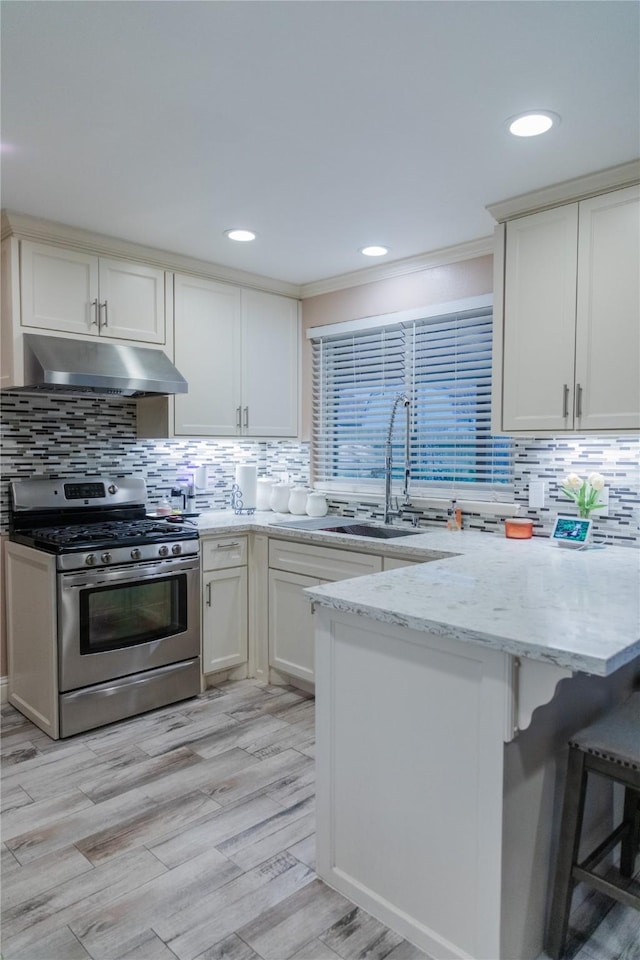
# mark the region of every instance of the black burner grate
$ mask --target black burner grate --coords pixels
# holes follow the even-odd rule
[[[182,525],[167,521],[147,520],[135,520],[133,521],[113,521],[91,524],[78,524],[67,526],[40,527],[22,531],[21,541],[45,549],[49,548],[61,553],[67,550],[92,549],[111,546],[126,546],[149,543],[172,542],[177,540],[192,539],[198,536],[197,529],[189,525]]]

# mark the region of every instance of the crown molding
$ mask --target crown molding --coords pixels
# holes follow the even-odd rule
[[[400,260],[378,265],[319,281],[302,284],[299,289],[302,299],[367,284],[377,281],[396,278],[440,266],[493,254],[494,250],[494,240],[492,236],[478,239]]]
[[[563,182],[502,201],[488,205],[486,209],[498,223],[520,216],[535,212],[629,186],[640,182],[640,159],[627,163]]]
[[[21,239],[61,245],[67,248],[99,255],[144,262],[162,270],[191,274],[299,299],[301,294],[299,285],[247,272],[167,251],[137,244],[77,228],[3,209],[1,220],[0,236],[2,240],[12,235]]]

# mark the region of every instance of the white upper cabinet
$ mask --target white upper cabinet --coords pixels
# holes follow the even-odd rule
[[[165,316],[164,271],[143,264],[97,257],[91,254],[45,244],[22,241],[20,255],[21,283],[21,326],[49,331],[73,334],[84,338],[96,336],[154,344],[165,344]]]
[[[495,376],[502,381],[502,419],[497,426],[506,432],[621,430],[640,427],[640,188],[635,186],[509,221],[505,226],[502,364],[497,350]]]
[[[174,310],[175,364],[189,384],[189,393],[176,396],[174,402],[175,434],[189,436],[236,436],[240,429],[241,405],[240,378],[241,321],[240,289],[232,286],[204,279],[176,275],[174,281]]]
[[[585,200],[580,205],[578,249],[577,320],[576,341],[576,429],[588,430],[638,428],[640,421],[640,186]]]
[[[100,335],[152,344],[161,344],[165,342],[165,316],[164,271],[139,263],[99,258],[99,315]]]
[[[219,436],[296,437],[298,429],[298,316],[297,301],[282,296],[250,290],[208,280],[176,275],[174,289],[175,317],[175,364],[189,383],[189,393],[175,397],[174,436]]]
[[[507,224],[506,259],[503,392],[504,390],[503,430],[565,430],[569,424],[570,401],[573,395],[575,337],[576,244],[578,213],[576,204],[518,219]]]
[[[34,327],[49,331],[67,332],[83,336],[98,335],[98,257],[76,251],[23,241],[21,245],[21,322],[23,326]]]
[[[298,302],[282,296],[245,289],[242,293],[242,428],[244,433],[257,437],[295,437],[298,430]]]

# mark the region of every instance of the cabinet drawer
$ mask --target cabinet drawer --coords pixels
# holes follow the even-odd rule
[[[247,561],[247,536],[231,537],[206,538],[201,541],[202,547],[202,567],[203,571],[215,570],[245,565]]]
[[[382,561],[380,557],[337,549],[269,539],[269,567],[331,581],[345,579],[380,572],[382,568]]]

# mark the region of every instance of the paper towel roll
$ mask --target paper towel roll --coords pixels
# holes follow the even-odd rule
[[[255,509],[257,496],[257,466],[242,464],[236,466],[235,477],[236,483],[240,490],[240,495],[242,499],[242,509]]]

